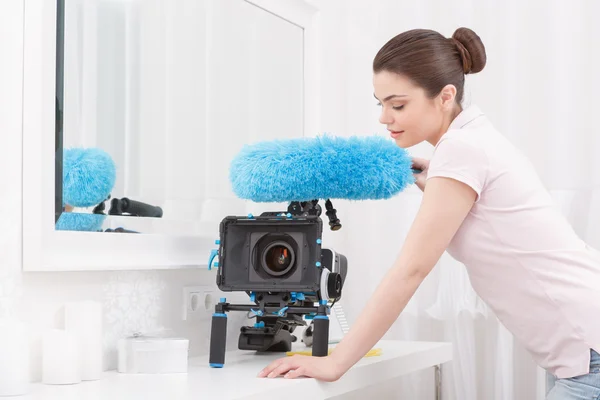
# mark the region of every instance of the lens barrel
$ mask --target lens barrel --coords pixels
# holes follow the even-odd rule
[[[290,271],[295,266],[296,256],[295,251],[289,243],[281,240],[277,240],[267,245],[262,252],[261,265],[264,271],[271,276],[279,277],[284,275]]]

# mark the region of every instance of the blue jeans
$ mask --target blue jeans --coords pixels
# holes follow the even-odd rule
[[[586,375],[565,379],[556,379],[549,374],[547,400],[600,400],[600,354],[592,350],[591,352],[590,373]]]

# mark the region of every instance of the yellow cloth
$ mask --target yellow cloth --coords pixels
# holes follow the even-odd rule
[[[310,356],[312,355],[312,351],[290,351],[285,353],[287,356],[298,355],[303,355]],[[376,348],[371,350],[363,357],[365,357],[378,356],[382,354],[382,349],[380,348]],[[329,348],[328,354],[332,354],[331,353],[333,349]]]

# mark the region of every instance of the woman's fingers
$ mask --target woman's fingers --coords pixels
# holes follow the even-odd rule
[[[429,160],[421,158],[412,158],[412,168],[417,169],[424,170],[428,167],[429,163]]]
[[[291,379],[297,378],[304,375],[305,373],[305,368],[303,367],[299,367],[295,369],[288,372],[284,377],[284,378]]]
[[[304,373],[305,369],[302,365],[302,361],[307,361],[307,357],[299,356],[293,356],[276,360],[269,365],[259,373],[258,377],[274,378],[284,374],[286,378],[290,378],[298,376],[301,376],[297,373]]]
[[[265,377],[269,375],[270,373],[281,365],[285,359],[281,358],[274,361],[266,367],[261,371],[259,372],[258,377]]]
[[[269,378],[274,378],[285,374],[294,369],[293,364],[288,362],[284,362],[273,370],[266,376]]]
[[[415,182],[417,186],[420,190],[424,191],[426,183],[427,172],[429,165],[429,160],[420,158],[413,158],[412,161],[413,176],[415,177]]]

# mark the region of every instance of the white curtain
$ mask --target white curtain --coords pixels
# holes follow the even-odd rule
[[[579,234],[593,246],[600,248],[600,180],[600,131],[597,126],[600,54],[600,27],[595,20],[600,10],[600,3],[592,1],[560,2],[511,0],[499,2],[469,0],[450,2],[439,0],[416,2],[389,0],[314,1],[321,9],[321,31],[322,131],[345,135],[385,133],[385,128],[378,123],[378,109],[372,96],[371,65],[375,53],[392,36],[411,28],[430,28],[450,37],[456,28],[466,25],[480,35],[487,49],[488,64],[480,74],[468,77],[465,103],[479,105],[499,130],[529,157],[548,188]],[[444,400],[520,400],[543,399],[545,395],[544,372],[534,364],[528,354],[473,292],[463,265],[445,254],[386,337],[395,339],[449,341],[453,343],[454,361],[443,368]],[[339,251],[347,255],[350,269],[343,304],[350,321],[354,320],[398,253],[419,205],[421,193],[411,189],[388,201],[373,202],[339,202],[335,205],[345,230],[328,235]],[[433,374],[429,371],[408,377],[390,387],[389,393],[380,393],[380,398],[428,399],[432,392]],[[428,157],[432,151],[427,144],[409,150],[414,155]]]

